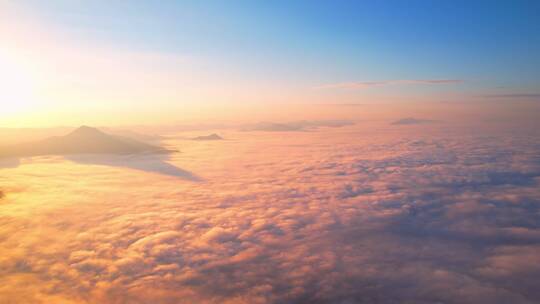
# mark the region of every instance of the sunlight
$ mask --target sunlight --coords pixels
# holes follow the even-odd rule
[[[170,304],[300,304],[305,303],[540,304],[540,117],[540,1],[269,1],[150,1],[0,0],[0,304]]]
[[[0,102],[1,106],[0,117],[6,117],[22,113],[28,113],[36,104],[33,92],[35,87],[34,84],[34,80],[29,69],[22,64],[19,64],[16,59],[6,54],[0,53],[0,81],[2,89],[0,92]]]

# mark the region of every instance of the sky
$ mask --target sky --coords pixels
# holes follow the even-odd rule
[[[533,1],[453,1],[438,3],[427,1],[294,1],[209,1],[163,1],[158,4],[147,1],[111,2],[107,1],[16,1],[2,0],[0,4],[1,65],[0,78],[4,88],[1,93],[3,126],[34,126],[74,124],[74,116],[92,123],[110,124],[174,122],[184,120],[217,119],[229,112],[229,119],[249,116],[254,107],[265,111],[295,104],[442,102],[454,101],[476,103],[509,101],[518,102],[538,100],[540,80],[540,37],[539,4]]]
[[[0,80],[2,84],[3,126],[35,126],[71,124],[81,122],[112,124],[169,122],[199,119],[236,119],[248,116],[255,108],[280,107],[299,104],[438,102],[456,101],[474,103],[539,100],[540,64],[537,54],[540,50],[540,22],[537,17],[540,5],[533,1],[455,1],[437,3],[426,1],[294,1],[209,1],[162,1],[158,4],[146,1],[4,1],[0,3],[1,24]],[[235,112],[227,117],[222,117],[224,112]]]

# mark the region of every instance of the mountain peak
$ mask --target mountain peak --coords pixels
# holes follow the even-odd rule
[[[71,132],[69,135],[85,136],[94,135],[104,135],[105,133],[96,128],[91,127],[84,125],[83,125]]]
[[[407,117],[393,122],[390,124],[397,125],[406,125],[425,124],[437,122],[435,120],[421,119],[419,119],[411,117]]]
[[[217,134],[215,133],[205,136],[199,136],[191,139],[196,140],[222,140],[223,138]]]
[[[17,145],[3,149],[0,153],[0,157],[17,157],[28,156],[51,155],[93,154],[125,154],[148,153],[166,153],[173,152],[163,148],[143,143],[129,138],[107,134],[98,129],[86,126],[81,126],[65,136],[58,136],[52,137],[36,142]]]

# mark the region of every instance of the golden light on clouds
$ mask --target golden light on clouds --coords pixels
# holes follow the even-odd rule
[[[99,155],[22,158],[17,162],[1,161],[0,189],[6,194],[0,201],[0,276],[2,280],[0,295],[14,303],[114,303],[143,302],[170,303],[273,303],[313,301],[331,302],[335,298],[356,299],[367,298],[390,303],[396,298],[429,299],[434,296],[449,300],[503,299],[520,303],[523,295],[536,296],[526,288],[507,286],[508,279],[527,285],[526,278],[538,275],[539,267],[524,266],[521,260],[538,261],[537,250],[538,229],[529,225],[538,217],[531,202],[540,195],[537,185],[540,170],[533,157],[538,136],[534,131],[520,132],[495,130],[472,134],[467,128],[441,123],[398,125],[385,123],[320,127],[313,121],[304,131],[239,131],[231,129],[212,130],[226,139],[215,141],[189,140],[204,131],[167,131],[162,145],[182,151],[167,156],[145,155]],[[489,251],[479,250],[485,241],[493,245]],[[372,282],[386,282],[380,289],[373,290]],[[449,286],[460,291],[459,295],[446,291]],[[499,140],[495,143],[489,139],[495,134]],[[171,170],[171,165],[184,171]]]

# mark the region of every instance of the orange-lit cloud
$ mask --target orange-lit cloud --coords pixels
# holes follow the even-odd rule
[[[396,299],[418,303],[430,302],[434,297],[448,303],[531,303],[540,298],[533,285],[540,275],[540,269],[527,261],[537,261],[539,247],[538,206],[540,169],[535,154],[538,144],[537,131],[478,133],[451,124],[408,127],[386,123],[381,128],[357,125],[303,132],[271,132],[222,130],[225,141],[165,140],[164,145],[181,149],[182,153],[172,155],[166,162],[201,176],[198,182],[161,173],[157,170],[142,170],[109,162],[86,162],[55,157],[20,160],[20,164],[0,168],[0,189],[6,193],[1,202],[0,255],[1,298],[17,303],[129,303],[246,303],[359,302],[369,299],[381,303],[395,303]]]

